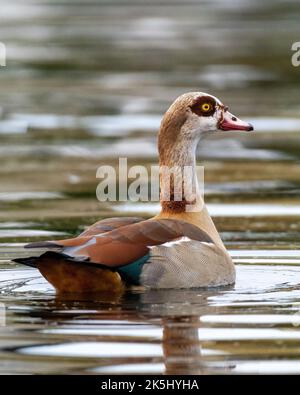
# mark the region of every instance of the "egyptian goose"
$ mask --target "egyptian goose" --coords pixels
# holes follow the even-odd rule
[[[139,218],[112,218],[99,221],[75,238],[65,240],[30,243],[25,248],[45,248],[49,250],[38,257],[22,258],[14,260],[19,263],[38,268],[41,273],[55,288],[58,292],[82,292],[119,291],[127,285],[140,285],[152,288],[177,288],[210,287],[227,285],[235,282],[235,268],[230,256],[226,250],[210,216],[205,206],[198,187],[194,195],[186,195],[184,190],[181,200],[174,199],[177,177],[172,178],[169,199],[165,200],[165,177],[160,177],[161,212],[156,216],[147,220]],[[187,166],[192,169],[192,182],[196,180],[196,147],[202,135],[222,131],[253,131],[252,125],[237,118],[214,96],[200,92],[190,92],[178,97],[166,112],[162,120],[158,138],[158,145],[160,166],[175,167],[181,169]],[[193,210],[189,211],[187,207],[193,205]]]

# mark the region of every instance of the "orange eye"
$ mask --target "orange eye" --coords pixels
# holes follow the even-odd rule
[[[204,112],[208,112],[212,110],[212,106],[211,103],[203,103],[201,106],[201,110]]]

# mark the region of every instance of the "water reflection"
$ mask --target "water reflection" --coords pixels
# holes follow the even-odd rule
[[[18,284],[20,288],[12,288],[9,280],[4,280],[5,302],[7,309],[7,326],[0,330],[1,340],[6,345],[2,348],[1,357],[10,361],[9,370],[17,372],[21,365],[25,369],[33,369],[33,364],[39,364],[38,372],[56,373],[61,369],[70,372],[85,372],[91,374],[133,372],[174,374],[179,373],[193,374],[270,372],[274,362],[262,363],[275,356],[285,359],[273,367],[277,371],[281,365],[284,371],[291,365],[293,373],[297,371],[298,344],[299,340],[300,271],[298,267],[286,266],[284,270],[280,267],[238,266],[237,285],[226,288],[206,290],[178,290],[144,291],[137,289],[118,295],[109,294],[56,296],[50,286],[37,274],[33,269],[13,271],[14,285]],[[7,342],[8,331],[12,327],[18,328],[16,332],[11,333]],[[252,359],[260,361],[255,369]],[[40,284],[33,284],[38,277]],[[22,272],[29,272],[25,277]]]

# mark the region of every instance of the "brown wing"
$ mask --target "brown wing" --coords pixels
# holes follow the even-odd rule
[[[83,245],[75,250],[74,256],[88,257],[90,261],[113,267],[122,266],[132,262],[147,254],[151,246],[162,244],[185,236],[191,239],[201,241],[213,243],[207,233],[195,226],[186,222],[172,219],[160,219],[156,220],[152,219],[121,227],[101,235],[93,237],[78,237],[78,246]],[[59,242],[63,246],[70,246],[68,240]]]
[[[78,236],[74,238],[61,241],[43,241],[30,243],[24,246],[27,248],[57,248],[62,247],[67,245],[72,246],[80,245],[82,242],[82,238],[85,237],[87,241],[93,236],[102,234],[124,226],[142,221],[144,221],[144,218],[138,217],[114,217],[100,220],[91,226],[83,232]]]
[[[78,237],[92,236],[93,235],[105,233],[124,226],[142,221],[144,221],[144,218],[138,217],[114,217],[116,218],[111,218],[103,219],[97,222],[91,226],[79,235]]]

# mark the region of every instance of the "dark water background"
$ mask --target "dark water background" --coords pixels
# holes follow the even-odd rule
[[[300,69],[291,65],[291,44],[300,40],[300,5],[298,1],[269,0],[153,1],[124,0],[96,1],[16,1],[0,0],[0,41],[7,45],[7,66],[0,69],[0,373],[6,373],[230,373],[300,373],[300,239],[299,235],[300,197]],[[97,219],[119,215],[137,215],[150,216],[159,209],[155,203],[106,204],[98,202],[95,196],[97,167],[103,164],[116,165],[119,156],[129,157],[129,164],[157,164],[156,135],[161,115],[176,96],[190,90],[208,91],[230,106],[233,113],[252,122],[257,130],[254,134],[229,134],[202,142],[197,155],[205,166],[206,203],[237,266],[237,284],[233,287],[219,290],[153,291],[135,290],[119,296],[98,295],[84,299],[77,296],[58,298],[37,271],[12,264],[11,258],[25,254],[22,247],[27,241],[72,236]]]

